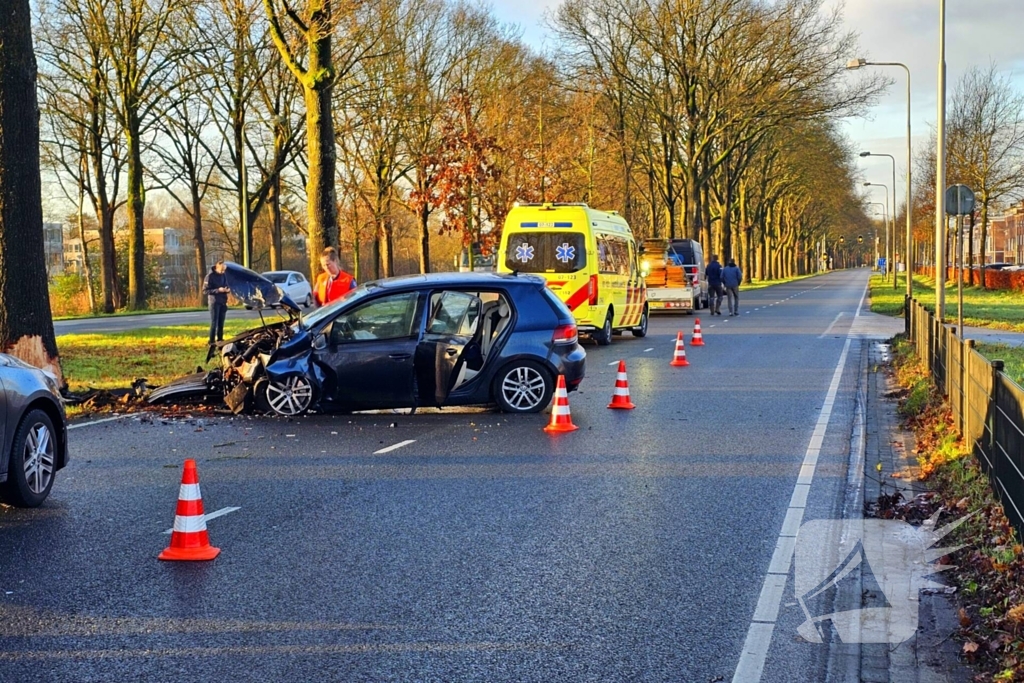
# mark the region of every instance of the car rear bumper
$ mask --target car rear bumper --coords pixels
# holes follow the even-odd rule
[[[566,384],[567,390],[571,392],[577,389],[585,376],[585,371],[586,351],[577,343],[570,349],[555,363],[558,373],[564,377]]]

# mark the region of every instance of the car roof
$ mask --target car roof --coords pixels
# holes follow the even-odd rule
[[[415,288],[432,286],[439,287],[462,287],[469,286],[492,287],[501,287],[525,285],[539,286],[544,284],[544,279],[535,275],[523,274],[507,274],[467,272],[463,273],[446,272],[393,277],[368,283],[368,286],[377,286],[390,289],[397,288]]]

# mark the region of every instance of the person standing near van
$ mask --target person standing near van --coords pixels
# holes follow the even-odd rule
[[[717,255],[713,254],[710,261],[705,270],[705,275],[708,285],[708,302],[711,315],[721,315],[720,310],[720,306],[723,295],[722,267],[718,260]]]
[[[742,281],[742,271],[736,264],[734,259],[730,258],[727,265],[722,270],[722,282],[724,286],[728,300],[728,306],[730,315],[738,315],[738,293],[739,287]]]

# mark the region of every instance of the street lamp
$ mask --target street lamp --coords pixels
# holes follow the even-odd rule
[[[864,182],[864,186],[869,187],[880,187],[885,190],[886,208],[887,217],[885,225],[885,270],[882,274],[884,282],[891,264],[891,257],[889,251],[889,223],[890,217],[894,219],[894,215],[889,210],[889,189],[887,185],[879,183]]]
[[[891,247],[887,242],[887,253],[891,253],[894,257],[896,248],[895,213],[897,204],[895,192],[896,186],[896,163],[895,159],[892,155],[865,151],[860,153],[860,157],[888,157],[892,163],[892,178],[893,184],[892,188],[893,194],[893,212],[892,216],[893,226],[891,237],[892,242]],[[895,290],[897,286],[897,277],[895,263],[893,265],[893,284]],[[903,259],[906,260],[906,253]]]
[[[854,70],[866,66],[893,66],[903,68],[907,76],[907,120],[906,125],[907,133],[906,204],[905,260],[907,269],[906,297],[908,306],[913,293],[911,269],[913,265],[912,256],[912,185],[911,181],[912,157],[911,118],[911,76],[909,68],[905,64],[897,62],[870,62],[861,58],[850,60],[847,65],[847,69]],[[943,21],[944,23],[944,4],[945,0],[941,0]],[[944,99],[944,72],[941,90]],[[940,117],[940,121],[944,121],[944,117]],[[895,180],[893,192],[895,193]]]

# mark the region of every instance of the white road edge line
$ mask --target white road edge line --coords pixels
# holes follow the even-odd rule
[[[204,515],[204,521],[209,521],[241,509],[240,507],[226,507],[214,512]],[[174,528],[168,529],[162,534],[170,535]]]
[[[410,439],[398,443],[391,446],[386,447],[373,452],[373,454],[382,454],[390,452],[411,444],[416,440]]]
[[[644,350],[644,353],[650,352],[654,350],[653,346],[652,348],[648,348]]]
[[[71,424],[67,426],[68,430],[100,424],[126,418],[129,415],[120,415],[112,417],[97,420],[93,420],[86,422]]]
[[[799,529],[820,451],[853,337],[851,327],[837,365],[807,450],[789,505],[786,518],[777,540],[777,545],[763,583],[758,602],[733,679],[733,683],[760,683],[764,666],[774,631],[778,610],[781,603],[795,545],[795,536],[788,535],[793,528]],[[853,318],[858,318],[869,288],[866,284]]]

